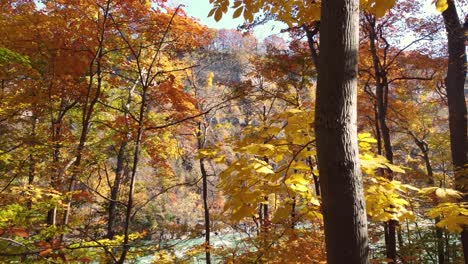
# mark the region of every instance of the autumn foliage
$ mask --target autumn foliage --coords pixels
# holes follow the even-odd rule
[[[283,22],[283,35],[274,35],[258,41],[251,32],[209,29],[185,12],[183,6],[175,6],[165,0],[58,0],[54,1],[12,0],[0,2],[0,222],[0,262],[126,263],[151,260],[155,263],[322,263],[327,261],[324,205],[316,130],[317,82],[319,72],[321,1],[235,0],[209,0],[213,7],[205,13],[219,22],[231,8],[235,17],[244,17],[244,30],[272,20]],[[368,263],[463,263],[462,244],[458,238],[468,227],[468,205],[464,188],[466,169],[452,163],[449,118],[447,87],[447,50],[442,19],[426,14],[421,5],[413,1],[361,0],[357,85],[357,134],[352,139],[359,149],[357,171],[362,171],[363,216],[367,217]],[[432,8],[444,13],[453,4],[453,0],[437,0]]]

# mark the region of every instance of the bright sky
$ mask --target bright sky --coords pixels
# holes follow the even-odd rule
[[[188,15],[196,18],[200,20],[201,24],[205,25],[211,28],[220,29],[224,28],[229,29],[236,29],[239,25],[243,24],[243,20],[242,16],[236,19],[232,18],[233,14],[233,10],[229,8],[227,14],[223,15],[222,19],[218,22],[215,21],[213,17],[207,17],[208,14],[212,7],[208,0],[170,0],[168,5],[175,7],[180,4],[184,5],[183,9]],[[256,27],[254,31],[254,35],[258,40],[262,40],[266,37],[270,35],[279,33],[281,29],[286,28],[286,26],[281,23],[272,21],[264,25]]]
[[[218,22],[215,21],[213,17],[207,17],[208,14],[212,7],[208,0],[169,0],[169,6],[175,7],[181,4],[185,6],[183,8],[187,14],[200,20],[201,24],[205,25],[211,28],[220,29],[224,28],[231,29],[235,29],[244,22],[242,16],[236,19],[232,19],[233,9],[229,8],[227,14],[223,15],[222,19]],[[271,21],[265,25],[257,26],[254,30],[255,37],[260,41],[271,35],[280,33],[280,30],[286,28],[285,24],[275,21]],[[423,11],[429,14],[437,14],[432,0],[423,0]],[[289,38],[285,35],[283,35],[284,38]]]

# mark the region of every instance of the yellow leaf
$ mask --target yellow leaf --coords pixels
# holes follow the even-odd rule
[[[449,189],[437,188],[435,191],[436,196],[442,199],[449,198],[454,198],[458,199],[463,197],[462,196],[461,193],[455,190],[451,189]]]
[[[284,182],[287,184],[296,184],[305,185],[309,184],[309,180],[305,178],[303,174],[293,174]]]
[[[377,17],[381,17],[385,15],[385,13],[395,5],[395,0],[377,0],[375,3],[374,7],[375,9],[375,14]]]
[[[385,166],[387,166],[391,171],[401,173],[405,173],[405,171],[398,166],[392,165],[394,164],[386,163],[385,162]]]
[[[435,4],[436,4],[436,9],[437,11],[442,13],[443,12],[448,8],[448,4],[447,0],[437,0]]]
[[[259,173],[266,174],[274,174],[274,171],[269,167],[271,166],[266,165],[256,164],[254,167],[255,171]]]
[[[273,223],[278,223],[282,221],[288,217],[291,213],[292,209],[291,210],[291,206],[286,205],[284,206],[280,206],[282,207],[278,208],[272,220]]]
[[[293,184],[289,186],[291,187],[290,188],[295,191],[303,192],[307,192],[308,190],[307,186],[300,184]]]

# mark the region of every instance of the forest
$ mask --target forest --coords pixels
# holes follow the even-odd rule
[[[468,263],[468,225],[467,94],[468,0],[192,0],[211,4],[205,16],[220,23],[229,17],[240,18],[245,22],[236,29],[211,29],[185,11],[183,1],[149,0],[0,0],[0,263],[286,263],[373,264]],[[283,25],[280,33],[258,40],[253,33],[258,27],[273,22]]]

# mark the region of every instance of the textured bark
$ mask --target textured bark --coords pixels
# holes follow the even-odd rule
[[[320,56],[316,105],[316,115],[315,126],[317,141],[317,153],[320,176],[320,187],[322,196],[327,258],[329,264],[356,263],[368,263],[368,247],[367,220],[363,195],[361,174],[358,156],[357,131],[356,123],[358,34],[359,0],[322,1]]]
[[[449,58],[447,75],[445,81],[447,92],[447,99],[449,111],[449,123],[452,161],[455,169],[455,183],[457,190],[467,194],[468,188],[467,184],[468,174],[466,166],[467,162],[466,152],[467,148],[467,109],[464,94],[464,87],[466,75],[466,64],[467,62],[465,50],[465,43],[464,29],[461,23],[453,0],[448,0],[448,9],[442,13],[448,38],[448,48]],[[466,263],[468,256],[468,227],[465,227],[462,233],[461,238]],[[463,201],[468,201],[466,194]]]

